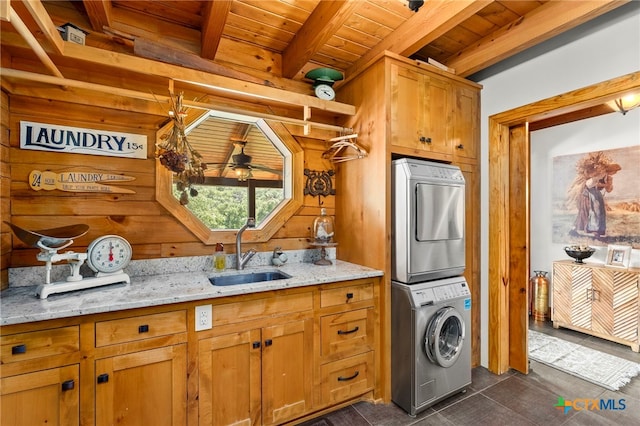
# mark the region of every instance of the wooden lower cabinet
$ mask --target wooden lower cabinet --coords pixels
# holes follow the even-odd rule
[[[563,327],[573,329],[630,346],[635,352],[639,352],[640,342],[638,332],[640,318],[639,311],[639,298],[640,270],[620,270],[599,265],[585,264],[577,264],[572,261],[559,261],[553,263],[553,294],[552,319],[554,327]]]
[[[0,382],[0,413],[0,424],[4,426],[16,426],[49,425],[70,426],[79,424],[79,365],[71,365],[2,378]]]
[[[199,425],[225,425],[278,424],[300,417],[312,408],[313,323],[311,319],[291,321],[259,329],[250,330],[199,340]]]
[[[1,357],[0,402],[0,425],[5,426],[29,426],[38,424],[57,425],[78,425],[80,404],[79,373],[80,351],[79,327],[75,326],[58,327],[46,324],[37,329],[12,332],[11,328],[3,329],[0,338]]]
[[[379,320],[376,305],[379,298],[381,278],[370,278],[285,290],[92,315],[0,327],[0,415],[1,425],[141,425],[276,425],[294,423],[348,402],[373,397],[378,375]],[[195,332],[195,307],[209,303],[213,306],[213,328]]]
[[[142,425],[147,424],[157,426],[166,425],[178,426],[186,424],[186,370],[187,348],[186,344],[182,344],[148,350],[96,360],[95,364],[96,378],[95,400],[96,404],[96,425]]]

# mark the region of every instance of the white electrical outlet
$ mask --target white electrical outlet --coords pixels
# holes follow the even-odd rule
[[[212,328],[212,305],[208,305],[196,306],[195,311],[195,331],[207,330]]]

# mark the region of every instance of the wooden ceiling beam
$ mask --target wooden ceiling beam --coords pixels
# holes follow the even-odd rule
[[[492,2],[488,0],[477,1],[469,0],[457,0],[455,1],[427,1],[417,13],[406,21],[382,41],[370,50],[351,66],[347,72],[348,75],[354,75],[366,67],[369,62],[386,50],[407,57],[416,52],[424,46],[460,24]]]
[[[285,78],[293,78],[304,66],[343,25],[348,20],[359,5],[359,1],[335,0],[320,1],[309,17],[294,37],[282,54],[282,73]]]
[[[229,13],[231,9],[232,0],[214,0],[205,2],[202,19],[201,42],[201,57],[212,60],[215,58]]]
[[[17,13],[11,6],[9,12],[9,21],[20,35],[27,43],[32,50],[50,73],[59,78],[63,78],[62,74],[35,37],[33,35]]]
[[[52,47],[56,54],[62,54],[64,50],[64,43],[56,26],[53,22],[41,1],[37,0],[35,1],[23,1],[22,3],[42,32],[47,41]]]
[[[83,0],[83,4],[89,18],[93,30],[95,31],[102,32],[104,27],[108,28],[112,27],[112,5],[111,0]]]
[[[456,70],[456,74],[465,77],[499,62],[531,47],[614,9],[628,2],[630,0],[613,0],[611,1],[550,1],[535,9],[526,15],[482,39],[445,62],[446,65]]]

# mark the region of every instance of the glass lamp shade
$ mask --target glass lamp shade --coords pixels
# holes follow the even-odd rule
[[[629,111],[636,108],[640,106],[640,94],[631,94],[620,98],[613,101],[613,108],[625,115]]]
[[[239,181],[245,181],[250,178],[252,177],[251,169],[247,167],[236,166],[234,170],[235,174]]]
[[[332,243],[334,236],[334,222],[332,217],[327,216],[325,207],[321,209],[321,214],[314,219],[313,229],[314,235],[314,239],[316,243]]]

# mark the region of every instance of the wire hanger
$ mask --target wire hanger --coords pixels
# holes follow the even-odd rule
[[[322,158],[331,160],[334,163],[364,158],[368,155],[367,151],[359,146],[357,143],[357,139],[358,134],[356,132],[355,134],[343,135],[328,140],[333,143],[330,148],[323,152]],[[356,141],[352,142],[350,140],[352,139]]]

